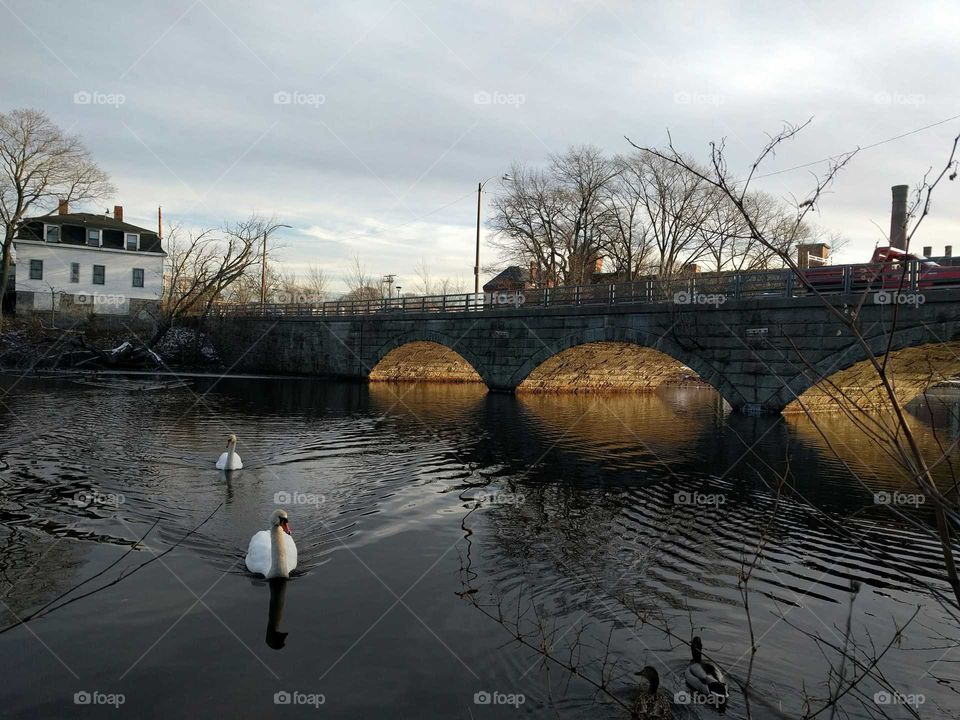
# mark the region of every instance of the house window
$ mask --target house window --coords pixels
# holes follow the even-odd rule
[[[144,269],[138,268],[133,268],[132,275],[132,287],[144,288]]]
[[[134,251],[139,250],[139,235],[134,233],[125,233],[125,246],[128,251]]]
[[[60,241],[60,227],[55,225],[44,225],[45,241],[51,243],[56,243]]]
[[[30,262],[30,280],[43,280],[43,261],[32,259]]]
[[[93,265],[93,273],[92,280],[93,284],[98,285],[105,285],[105,266],[101,265]]]
[[[87,236],[87,245],[96,247],[100,247],[100,231],[96,229],[89,229]]]
[[[70,270],[70,283],[79,283],[80,267],[80,263],[71,263]]]

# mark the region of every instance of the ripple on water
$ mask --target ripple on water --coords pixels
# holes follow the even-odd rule
[[[264,528],[277,502],[287,507],[300,553],[300,574],[326,574],[338,558],[366,552],[387,557],[385,573],[412,560],[391,548],[418,533],[460,536],[460,521],[468,523],[476,581],[486,592],[511,601],[524,597],[565,628],[578,619],[597,624],[604,642],[610,629],[620,655],[634,665],[646,664],[655,646],[674,675],[665,674],[665,686],[676,685],[686,654],[640,626],[630,607],[655,611],[701,629],[720,660],[735,664],[745,648],[740,574],[758,547],[764,551],[751,580],[758,632],[767,632],[780,652],[755,669],[760,683],[770,686],[823,681],[821,660],[775,619],[777,608],[796,608],[796,621],[820,630],[842,624],[852,579],[865,587],[857,600],[872,617],[887,617],[902,605],[930,600],[924,582],[938,587],[939,549],[922,508],[902,522],[868,504],[872,485],[861,484],[800,421],[728,417],[709,394],[676,392],[638,397],[495,397],[474,388],[370,388],[318,383],[252,385],[257,381],[223,381],[198,400],[203,387],[149,395],[25,380],[3,402],[32,431],[0,442],[0,565],[5,573],[38,563],[26,533],[46,541],[69,538],[71,552],[90,546],[128,546],[157,521],[146,544],[155,552],[180,542],[180,552],[222,573],[245,573],[242,560],[250,535]],[[244,470],[226,475],[212,467],[229,433],[237,433]],[[507,677],[534,677],[529,654],[502,650],[495,661]],[[443,598],[460,588],[453,568],[440,562],[437,576],[423,579]],[[41,576],[15,601],[28,606],[56,589]],[[575,690],[561,701],[574,712],[591,707],[591,692]],[[510,495],[508,501],[487,500],[464,521],[476,497],[499,491]],[[82,494],[123,499],[117,503],[76,503]],[[898,661],[922,668],[928,657],[901,654]],[[688,504],[677,495],[719,497],[719,501]],[[870,478],[877,488],[896,486],[895,476]],[[791,479],[778,496],[772,488],[789,469]],[[222,504],[212,519],[191,537],[183,537]],[[935,627],[942,620],[930,609],[923,620]],[[361,601],[343,586],[343,604]]]

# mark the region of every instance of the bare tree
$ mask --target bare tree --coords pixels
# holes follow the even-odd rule
[[[632,264],[632,257],[636,244],[644,238],[643,228],[638,227],[635,199],[630,197],[629,188],[618,180],[623,167],[618,160],[607,160],[595,147],[572,148],[562,155],[553,157],[548,169],[528,169],[521,165],[514,165],[510,172],[512,180],[503,193],[494,199],[491,226],[495,233],[494,242],[506,262],[523,266],[533,264],[536,276],[534,280],[544,286],[590,282],[597,260],[606,253],[612,255],[618,271]]]
[[[444,278],[437,283],[436,290],[440,295],[458,294],[466,292],[466,284],[462,276],[459,275],[453,278]]]
[[[306,278],[304,282],[304,287],[309,295],[313,297],[315,302],[321,302],[326,297],[329,287],[329,280],[324,270],[318,266],[310,265],[308,268]]]
[[[799,354],[805,371],[812,374],[817,388],[834,400],[836,405],[870,441],[877,443],[904,474],[905,480],[916,487],[932,505],[944,564],[944,574],[954,594],[953,607],[960,608],[960,583],[953,550],[953,535],[960,530],[960,515],[956,510],[956,500],[945,495],[935,484],[930,464],[922,451],[908,418],[903,399],[898,395],[890,357],[892,340],[897,321],[896,305],[889,327],[883,329],[889,339],[884,352],[875,353],[859,318],[870,284],[853,308],[837,307],[811,284],[804,272],[757,218],[747,200],[752,182],[760,166],[784,143],[793,139],[809,122],[797,126],[789,125],[773,137],[761,151],[742,180],[734,180],[728,170],[723,143],[712,143],[709,167],[702,168],[691,163],[670,144],[666,150],[635,147],[682,171],[693,174],[721,194],[737,209],[752,238],[777,255],[781,261],[793,271],[796,281],[811,295],[819,298],[835,320],[842,324],[852,339],[852,343],[864,354],[876,380],[876,388],[890,407],[890,417],[882,415],[852,398],[847,390],[832,383],[829,377],[823,377]],[[957,175],[957,149],[960,139],[956,136],[947,160],[940,172],[932,176],[928,173],[917,187],[905,226],[907,247],[930,210],[933,191],[946,176],[953,180]],[[789,221],[793,228],[799,228],[838,174],[856,153],[850,153],[833,160],[825,174],[818,179],[807,197],[797,203],[793,218]],[[798,397],[797,402],[831,448],[830,442],[813,412]],[[908,267],[903,263],[900,288],[905,286]],[[939,599],[943,604],[947,599],[941,595]]]
[[[278,223],[253,214],[248,218],[217,230],[207,230],[184,237],[177,226],[170,232],[167,243],[166,280],[156,330],[148,345],[153,347],[179,318],[189,314],[205,317],[215,301],[219,299],[228,288],[249,273],[251,267],[259,265],[262,246]]]
[[[466,285],[461,275],[454,278],[445,277],[437,279],[432,274],[425,258],[421,257],[414,269],[415,282],[413,288],[414,295],[445,295],[462,293],[466,291]]]
[[[642,274],[652,274],[667,280],[692,263],[702,263],[717,271],[759,269],[781,265],[777,252],[756,241],[739,212],[724,195],[696,173],[660,157],[654,152],[640,150],[608,160],[595,148],[581,147],[552,158],[547,170],[529,170],[516,164],[511,170],[513,180],[493,202],[492,229],[504,260],[514,264],[533,264],[542,285],[591,283],[598,258],[610,259],[615,279],[632,280]],[[778,251],[789,252],[814,232],[808,224],[793,225],[783,201],[755,191],[744,199]],[[703,170],[687,160],[691,168]]]
[[[0,274],[0,299],[6,295],[13,243],[18,227],[33,207],[52,207],[59,201],[71,202],[92,200],[110,195],[114,190],[106,173],[96,165],[79,137],[66,134],[43,112],[29,109],[16,109],[6,113],[0,113],[0,219],[4,226],[4,233]]]
[[[643,213],[644,187],[637,173],[638,166],[628,158],[619,155],[615,160],[618,172],[605,189],[602,200],[607,210],[604,224],[606,239],[603,246],[606,254],[612,261],[614,275],[630,283],[644,269],[652,256],[649,229],[645,222]]]
[[[275,283],[273,288],[269,292],[268,297],[271,301],[283,304],[290,303],[297,303],[306,302],[306,293],[298,282],[298,278],[296,272],[281,265],[275,265]]]
[[[794,255],[797,245],[814,241],[816,232],[809,222],[793,223],[793,212],[780,200],[766,193],[755,191],[744,196],[744,205],[749,209],[756,225],[762,228],[768,243],[760,242],[753,234],[735,205],[722,193],[711,188],[714,198],[710,206],[706,220],[709,230],[703,259],[712,270],[737,272],[784,267],[781,255]]]
[[[599,149],[591,147],[577,147],[552,158],[548,170],[529,170],[517,164],[510,171],[512,179],[505,192],[493,201],[493,217],[490,223],[496,234],[494,242],[500,248],[506,259],[525,266],[532,261],[539,274],[538,282],[545,285],[562,284],[581,284],[590,280],[597,259],[601,256],[606,219],[609,209],[604,203],[604,190],[618,172],[615,163],[604,157]]]
[[[495,233],[493,244],[499,247],[505,261],[525,266],[531,260],[539,271],[538,282],[544,286],[558,284],[565,280],[567,269],[564,234],[563,194],[556,185],[550,173],[542,170],[530,170],[516,163],[510,170],[512,181],[503,194],[495,197],[492,204],[493,212],[491,226]]]
[[[434,284],[427,264],[425,258],[421,257],[414,269],[414,273],[416,280],[414,287],[414,293],[421,295],[432,295],[434,292]]]
[[[668,279],[684,266],[697,262],[707,251],[715,232],[709,221],[718,200],[716,194],[710,192],[707,184],[696,175],[661,159],[653,153],[642,151],[630,157],[631,171],[642,194],[642,210],[655,255],[656,275]]]
[[[359,257],[355,256],[344,279],[348,290],[341,298],[345,300],[362,300],[366,301],[382,299],[384,294],[381,285],[373,282],[372,276],[368,272]]]
[[[607,208],[603,202],[604,191],[618,174],[618,169],[615,163],[604,157],[598,148],[585,146],[571,149],[562,155],[552,158],[551,169],[563,199],[561,215],[566,220],[564,233],[567,268],[566,282],[570,284],[584,284],[590,281],[597,260],[601,255],[605,225],[607,221]]]

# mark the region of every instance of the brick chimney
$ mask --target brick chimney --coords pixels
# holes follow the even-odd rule
[[[800,269],[807,269],[813,267],[820,267],[826,265],[828,261],[830,251],[830,247],[825,243],[813,243],[801,244],[797,246],[798,255],[797,264]]]
[[[59,200],[58,211],[58,215],[64,215],[69,214],[69,202],[65,199]]]
[[[890,238],[890,247],[906,250],[907,197],[909,190],[909,186],[905,185],[892,186],[892,204]]]
[[[123,222],[123,207],[119,205],[115,205],[114,208],[114,214],[113,212],[114,219],[120,222]]]

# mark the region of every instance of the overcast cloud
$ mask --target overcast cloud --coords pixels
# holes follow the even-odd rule
[[[804,164],[960,115],[958,36],[960,5],[953,3],[747,3],[531,2],[526,0],[469,2],[230,2],[226,0],[108,1],[0,0],[3,108],[41,108],[63,127],[79,132],[118,188],[118,196],[91,211],[122,203],[126,220],[153,228],[159,203],[166,218],[197,228],[259,211],[291,224],[281,258],[299,269],[318,263],[339,280],[354,254],[375,274],[396,273],[400,284],[413,285],[412,270],[422,256],[435,276],[460,276],[468,283],[472,270],[477,181],[502,174],[514,160],[537,166],[572,144],[594,144],[611,153],[628,151],[625,135],[641,144],[663,144],[668,127],[678,147],[703,159],[710,140],[726,137],[734,169],[745,169],[766,138],[786,121],[814,123],[767,166],[768,173]],[[818,224],[851,237],[845,259],[864,260],[889,224],[890,185],[917,182],[929,167],[942,165],[960,125],[957,119],[863,152],[842,175],[820,207]],[[941,187],[933,216],[919,244],[960,247],[960,182]],[[804,195],[821,165],[766,177],[760,186],[779,196]],[[495,251],[485,246],[483,264],[493,264]]]

